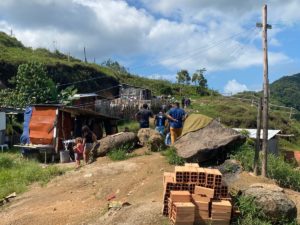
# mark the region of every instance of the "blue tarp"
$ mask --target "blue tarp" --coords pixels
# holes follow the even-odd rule
[[[29,130],[29,124],[31,119],[32,113],[32,107],[27,107],[25,110],[24,115],[23,132],[20,138],[20,143],[23,144],[28,144],[30,143]]]

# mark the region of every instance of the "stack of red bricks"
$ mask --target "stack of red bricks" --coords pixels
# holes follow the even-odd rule
[[[231,217],[232,211],[231,199],[228,194],[228,188],[222,181],[222,175],[219,170],[216,169],[200,168],[198,164],[188,163],[183,166],[175,166],[175,173],[164,173],[164,178],[163,182],[164,186],[164,199],[163,214],[169,217],[173,225],[183,225],[204,224],[229,225]]]

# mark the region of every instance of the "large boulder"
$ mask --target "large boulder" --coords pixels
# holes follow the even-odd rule
[[[133,132],[122,132],[116,134],[107,136],[98,141],[98,142],[94,147],[92,151],[96,153],[95,154],[97,157],[106,155],[107,153],[113,149],[126,145],[131,146],[135,146],[137,143],[137,137],[135,133]]]
[[[165,147],[164,140],[160,133],[157,131],[153,129],[149,128],[143,128],[139,130],[137,136],[139,140],[139,144],[143,146],[147,146],[148,150],[153,151],[159,151]]]
[[[252,185],[248,188],[242,191],[244,196],[248,196],[254,198],[255,203],[264,213],[268,217],[274,222],[278,222],[283,219],[287,219],[292,220],[297,217],[297,210],[296,206],[294,202],[290,200],[284,192],[284,190],[276,185],[270,184],[258,183]]]
[[[221,124],[217,121],[213,120],[206,126],[198,130],[188,133],[181,137],[175,142],[174,146],[177,150],[178,155],[183,158],[192,161],[203,162],[212,159],[216,159],[221,156],[220,160],[224,159],[226,155],[227,151],[235,145],[243,143],[246,138],[236,131],[230,128],[226,128]]]

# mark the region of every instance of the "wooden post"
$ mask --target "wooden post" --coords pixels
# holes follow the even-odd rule
[[[87,63],[86,50],[85,45],[84,47],[84,51],[85,63]]]
[[[262,175],[263,177],[267,177],[267,166],[268,144],[268,120],[269,116],[268,115],[269,105],[268,99],[269,101],[269,90],[268,69],[268,56],[267,35],[267,31],[268,27],[267,20],[267,5],[264,5],[262,11],[263,16],[262,17],[262,25],[263,53],[263,65],[264,76],[263,81],[264,79],[263,86],[263,115],[262,113],[263,119],[263,132],[262,153]]]
[[[294,108],[290,107],[290,112],[289,119],[291,120],[292,119],[293,109]]]
[[[257,122],[257,128],[256,139],[256,143],[255,154],[253,164],[254,173],[257,177],[258,173],[258,163],[259,159],[260,145],[261,127],[262,109],[262,99],[260,96],[258,104]]]

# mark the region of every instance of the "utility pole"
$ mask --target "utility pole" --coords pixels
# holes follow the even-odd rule
[[[260,97],[259,100],[258,104],[257,121],[257,128],[256,139],[255,154],[253,164],[253,166],[254,173],[257,177],[258,173],[258,163],[259,159],[260,145],[261,127],[262,109],[262,97]]]
[[[267,24],[267,5],[264,5],[262,9],[262,23],[257,23],[256,26],[262,28],[262,34],[263,56],[263,107],[262,118],[263,132],[262,153],[262,175],[263,177],[267,177],[267,165],[268,145],[268,121],[269,117],[268,113],[269,109],[269,90],[268,69],[268,56],[267,35],[267,29],[271,29],[272,27],[271,25]]]
[[[86,50],[85,45],[84,47],[84,51],[85,63],[87,63]]]

